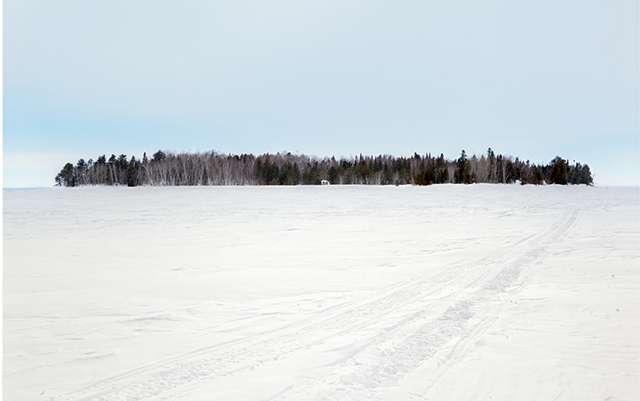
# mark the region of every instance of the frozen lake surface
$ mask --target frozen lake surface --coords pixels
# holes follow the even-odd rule
[[[3,394],[5,400],[596,400],[639,400],[640,215],[639,189],[500,185],[442,185],[427,187],[266,187],[62,188],[26,191],[4,191],[3,324]]]

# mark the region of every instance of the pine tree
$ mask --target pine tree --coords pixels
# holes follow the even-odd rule
[[[580,184],[585,184],[588,186],[592,186],[593,184],[593,179],[589,167],[586,163],[582,168],[580,176]]]
[[[328,171],[328,179],[331,184],[337,184],[339,173],[338,169],[334,166],[331,166]]]
[[[301,173],[297,163],[294,163],[292,173],[292,184],[295,185],[299,185],[301,181]]]
[[[86,184],[86,174],[88,167],[88,165],[83,158],[82,158],[78,160],[78,161],[75,168],[76,177],[77,181],[77,185],[82,185]]]
[[[495,176],[497,175],[496,168],[496,158],[495,154],[491,148],[488,148],[487,155],[487,159],[489,163],[489,166],[487,176],[487,182],[496,182],[497,177]]]
[[[465,150],[462,150],[460,158],[456,161],[456,170],[454,178],[456,183],[460,184],[461,183],[465,183],[467,163],[468,161],[467,156]]]
[[[138,164],[134,156],[132,156],[131,160],[128,165],[127,168],[127,172],[126,176],[127,180],[127,186],[131,187],[139,185],[138,184]]]
[[[476,173],[472,171],[471,161],[467,160],[464,165],[463,176],[463,183],[466,184],[471,184],[476,182],[477,178],[477,177]]]
[[[549,176],[549,182],[553,184],[565,185],[568,183],[569,173],[568,162],[558,156],[551,161],[551,170]]]
[[[166,159],[166,154],[160,150],[157,151],[157,152],[153,154],[153,159],[151,160],[159,162],[165,159]]]
[[[58,174],[55,179],[58,186],[75,187],[77,184],[77,179],[74,167],[72,163],[66,163],[62,170]]]

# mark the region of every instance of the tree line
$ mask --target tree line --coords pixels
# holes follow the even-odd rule
[[[509,156],[496,155],[490,147],[485,155],[469,157],[463,149],[459,158],[453,160],[445,159],[443,154],[436,156],[415,154],[411,157],[394,157],[389,155],[369,156],[361,155],[349,158],[320,158],[289,153],[266,154],[255,156],[251,154],[227,155],[213,151],[202,153],[177,153],[158,151],[149,159],[145,153],[141,159],[113,154],[107,159],[106,154],[90,160],[79,159],[76,165],[67,162],[55,178],[56,185],[70,187],[88,185],[156,186],[237,185],[320,185],[325,179],[329,184],[390,185],[427,185],[449,183],[515,183],[540,185],[547,184],[594,184],[588,164],[572,163],[558,156],[545,165],[538,165]]]

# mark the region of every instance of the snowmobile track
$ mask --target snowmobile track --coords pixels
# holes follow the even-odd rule
[[[381,386],[393,386],[430,358],[447,343],[478,336],[490,326],[491,320],[476,321],[472,318],[481,304],[514,287],[523,271],[545,257],[546,248],[565,234],[577,219],[577,212],[562,215],[541,232],[495,254],[475,260],[467,260],[431,270],[422,278],[391,285],[365,298],[330,309],[305,321],[222,345],[216,345],[95,382],[82,389],[53,398],[52,401],[82,400],[87,401],[148,400],[167,396],[184,385],[213,380],[264,364],[311,348],[335,336],[343,336],[374,327],[377,332],[324,376],[325,382],[333,383],[331,393],[316,388],[316,384],[304,385],[291,385],[278,395],[275,400],[322,398],[339,398],[358,393],[364,398],[372,397],[375,390]],[[379,329],[381,319],[406,306],[416,311],[390,327]],[[363,364],[355,362],[364,352],[377,354],[379,362]],[[442,368],[452,367],[456,360],[449,360]],[[420,322],[420,327],[415,331],[416,322]],[[345,368],[351,372],[347,375],[343,374]]]

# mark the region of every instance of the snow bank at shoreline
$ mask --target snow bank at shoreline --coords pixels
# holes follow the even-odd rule
[[[570,400],[639,399],[639,200],[637,188],[542,187],[498,185],[443,185],[428,187],[93,187],[4,192],[4,340],[3,393],[6,400],[153,399],[415,399]]]

